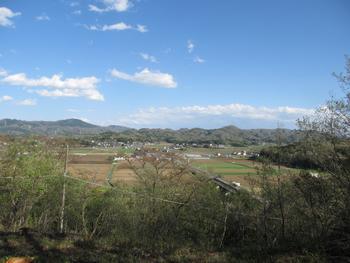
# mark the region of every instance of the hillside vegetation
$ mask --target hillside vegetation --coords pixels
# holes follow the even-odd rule
[[[103,127],[95,125],[82,121],[78,119],[70,119],[55,121],[26,121],[11,119],[2,119],[0,122],[0,133],[4,134],[13,135],[40,135],[57,136],[61,135],[70,136],[74,135],[95,134],[106,132],[106,131],[117,132],[123,131],[128,129],[127,127],[112,125],[114,126]]]
[[[85,122],[77,119],[70,119],[52,122],[40,121],[25,121],[5,119],[0,121],[0,133],[12,135],[35,135],[58,136],[73,136],[85,138],[93,137],[108,140],[112,139],[124,142],[130,141],[149,142],[189,143],[194,143],[201,144],[205,143],[222,144],[237,146],[251,145],[265,143],[272,143],[276,141],[276,137],[277,131],[283,134],[288,143],[297,141],[300,136],[299,132],[294,130],[282,129],[252,129],[248,130],[240,129],[234,126],[229,126],[217,129],[203,129],[199,128],[174,130],[170,129],[147,129],[145,128],[137,130],[121,126],[112,126],[104,127],[91,124]]]
[[[90,139],[97,138],[101,140],[115,140],[123,142],[131,142],[135,141],[142,142],[163,142],[183,144],[219,144],[235,146],[255,145],[265,143],[276,143],[276,134],[279,132],[283,133],[289,142],[297,142],[300,136],[298,131],[285,129],[278,131],[277,129],[260,129],[244,130],[233,126],[229,126],[218,129],[199,129],[201,128],[175,130],[167,129],[138,129],[140,130],[131,129],[117,133],[106,132],[94,137],[90,137]],[[89,139],[89,136],[84,138]]]

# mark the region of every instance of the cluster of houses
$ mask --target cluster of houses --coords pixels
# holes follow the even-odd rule
[[[237,152],[233,152],[232,155],[235,156],[241,156],[250,158],[255,157],[255,158],[260,156],[260,153],[255,152],[239,151]]]
[[[103,140],[105,141],[97,140],[92,140],[88,143],[94,148],[112,148],[121,147],[125,149],[134,149],[135,151],[139,151],[145,148],[151,148],[155,146],[155,144],[150,142],[120,142],[113,140]],[[200,160],[215,158],[238,158],[242,157],[247,158],[255,158],[259,157],[259,153],[255,152],[250,152],[244,150],[240,151],[236,151],[231,153],[223,153],[219,152],[215,153],[207,153],[203,154],[195,153],[182,153],[183,157],[187,159]],[[179,143],[175,144],[169,144],[159,148],[159,151],[163,153],[179,152],[184,151],[189,148],[203,148],[218,149],[218,150],[227,148],[226,146],[221,144],[208,144],[186,143]],[[137,153],[134,155],[138,155]]]
[[[207,160],[211,158],[212,158],[212,156],[208,154],[197,154],[187,153],[182,156],[186,159],[193,160]]]
[[[147,142],[120,142],[113,140],[103,140],[105,141],[90,140],[88,145],[94,148],[114,148],[121,147],[127,149],[140,149],[144,147],[148,147],[154,145],[153,143]]]
[[[247,153],[246,151],[241,151],[243,152],[236,152],[225,154],[218,152],[219,153],[207,154],[201,154],[187,153],[183,154],[183,157],[187,159],[198,160],[204,160],[214,158],[237,158],[241,157],[250,158],[255,158],[259,157],[260,154],[259,153],[251,152]]]

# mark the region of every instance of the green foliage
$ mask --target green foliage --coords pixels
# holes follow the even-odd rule
[[[0,199],[3,206],[0,212],[1,228],[16,231],[25,226],[42,233],[57,233],[59,229],[63,182],[66,182],[66,201],[64,223],[64,231],[75,249],[93,251],[97,249],[116,247],[128,251],[138,248],[141,252],[134,258],[149,255],[160,257],[167,257],[180,261],[190,256],[182,253],[188,249],[192,250],[201,255],[214,251],[223,251],[226,256],[216,256],[218,261],[236,258],[250,260],[261,258],[277,257],[292,248],[293,253],[304,254],[310,252],[323,253],[337,221],[342,205],[334,205],[334,201],[338,194],[330,191],[330,180],[318,181],[303,174],[290,181],[280,182],[277,186],[265,178],[276,177],[276,170],[266,166],[259,172],[262,179],[260,186],[261,191],[258,196],[244,190],[230,194],[225,193],[218,189],[204,177],[195,177],[190,175],[185,162],[170,155],[160,158],[146,158],[133,166],[140,182],[132,187],[97,187],[75,180],[62,178],[63,164],[60,151],[50,151],[42,142],[22,142],[10,145],[1,157],[2,174]],[[283,231],[281,221],[283,217],[284,222]],[[43,253],[44,258],[49,256]]]
[[[55,203],[43,203],[44,199],[51,198],[54,193],[55,186],[58,180],[57,176],[61,169],[61,164],[58,158],[43,145],[36,141],[31,141],[23,144],[23,142],[11,144],[1,156],[0,168],[1,172],[0,179],[0,186],[2,189],[0,196],[1,203],[3,203],[0,219],[3,226],[10,229],[17,230],[21,227],[33,224],[39,224],[46,216],[42,206],[53,205]],[[40,217],[34,216],[39,211]],[[51,200],[54,201],[56,197]]]
[[[198,128],[173,130],[169,129],[142,129],[138,130],[130,129],[118,133],[108,132],[93,136],[91,139],[96,140],[114,140],[122,142],[159,142],[197,144],[222,144],[234,146],[238,146],[255,145],[263,143],[275,143],[277,130],[271,129],[261,129],[243,130],[233,126],[229,126],[217,129],[202,129]],[[288,138],[288,142],[295,142],[300,138],[300,134],[296,131],[284,129],[282,133]],[[82,144],[88,144],[90,140],[82,139]]]

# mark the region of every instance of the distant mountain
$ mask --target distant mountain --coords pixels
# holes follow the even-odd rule
[[[122,131],[130,130],[130,128],[124,126],[116,125],[111,125],[106,127],[109,131],[118,132],[124,132]]]
[[[265,143],[274,143],[277,141],[277,137],[281,137],[283,143],[290,143],[298,141],[300,137],[300,132],[295,130],[281,129],[240,129],[234,126],[229,126],[217,129],[203,129],[199,128],[174,130],[170,129],[147,129],[145,128],[137,130],[133,129],[129,129],[118,133],[103,133],[99,135],[101,140],[114,140],[127,142],[128,141],[155,142],[184,143],[209,144],[222,144],[239,146],[248,145],[253,145]]]
[[[185,128],[177,130],[167,129],[151,129],[145,128],[137,130],[121,126],[113,125],[105,127],[91,124],[78,119],[70,119],[55,121],[25,121],[9,119],[0,120],[0,134],[19,135],[33,135],[60,136],[78,136],[83,135],[87,136],[98,137],[102,140],[107,140],[111,139],[120,141],[163,142],[176,143],[219,144],[242,145],[248,145],[266,143],[275,143],[278,136],[283,137],[282,141],[286,143],[296,142],[300,136],[299,131],[284,129],[240,129],[234,126],[228,126],[217,129],[209,129],[195,128],[189,129]]]
[[[50,136],[61,135],[77,135],[98,134],[106,132],[119,132],[127,130],[129,128],[121,126],[116,126],[116,125],[105,127],[100,126],[91,124],[78,119],[70,119],[55,121],[24,121],[12,119],[4,119],[0,121],[0,133],[4,134],[15,135],[28,135],[32,134],[37,135],[46,135]]]

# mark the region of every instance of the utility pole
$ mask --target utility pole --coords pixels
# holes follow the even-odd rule
[[[64,230],[64,216],[65,208],[66,190],[66,181],[65,177],[67,176],[68,160],[69,149],[69,145],[67,145],[66,148],[65,162],[64,173],[62,196],[62,203],[60,219],[60,233],[63,234]]]

